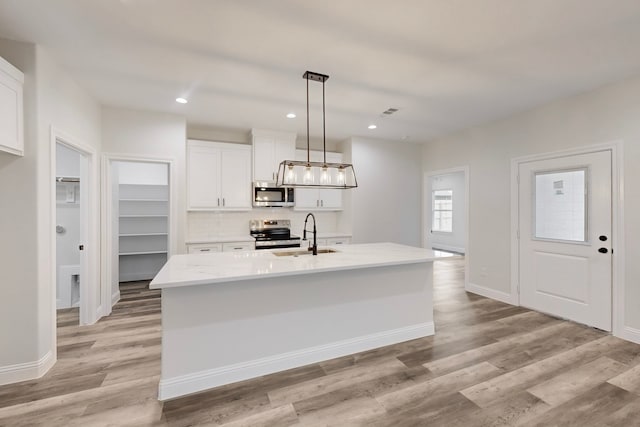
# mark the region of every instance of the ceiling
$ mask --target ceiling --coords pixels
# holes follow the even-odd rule
[[[636,0],[404,0],[393,1],[361,0],[0,0],[0,36],[45,45],[80,85],[106,105],[184,114],[189,124],[247,131],[252,127],[295,131],[306,136],[304,71],[309,70],[331,75],[326,84],[327,137],[332,141],[357,136],[424,142],[447,133],[513,114],[558,98],[581,92],[640,73],[640,3]],[[321,135],[321,83],[310,82],[311,136]],[[174,102],[179,95],[189,99],[185,106]],[[400,109],[394,115],[381,115],[388,108]],[[286,119],[288,112],[296,112],[297,119]],[[379,127],[373,131],[366,127],[373,122]]]

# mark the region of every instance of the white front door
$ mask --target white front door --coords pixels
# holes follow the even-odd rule
[[[611,332],[612,258],[611,247],[612,215],[612,183],[611,150],[519,163],[519,269],[520,305],[565,318]]]

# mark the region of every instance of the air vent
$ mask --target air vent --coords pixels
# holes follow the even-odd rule
[[[396,108],[389,108],[382,113],[382,114],[389,115],[393,114],[399,110]]]

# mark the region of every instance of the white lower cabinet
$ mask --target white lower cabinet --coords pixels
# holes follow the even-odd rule
[[[205,253],[222,252],[222,243],[209,243],[205,244],[187,244],[187,250],[189,254]]]
[[[253,242],[230,242],[226,243],[223,243],[223,249],[222,247],[223,252],[240,251],[249,251],[255,249],[255,243]]]
[[[206,253],[222,252],[243,251],[249,251],[255,249],[255,243],[251,241],[242,241],[238,242],[209,243],[187,244],[187,251],[189,254]]]
[[[328,246],[337,245],[350,244],[351,242],[351,238],[349,237],[332,237],[334,238],[329,238],[317,239],[317,245],[320,246]]]

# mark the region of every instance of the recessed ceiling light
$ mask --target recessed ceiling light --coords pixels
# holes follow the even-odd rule
[[[290,119],[296,118],[296,114],[294,113],[289,113],[285,116]]]
[[[375,129],[378,127],[374,124],[370,124],[368,127],[368,129]]]
[[[176,102],[183,104],[189,103],[188,102],[188,100],[184,98],[180,97],[178,97],[177,99],[176,97]]]

